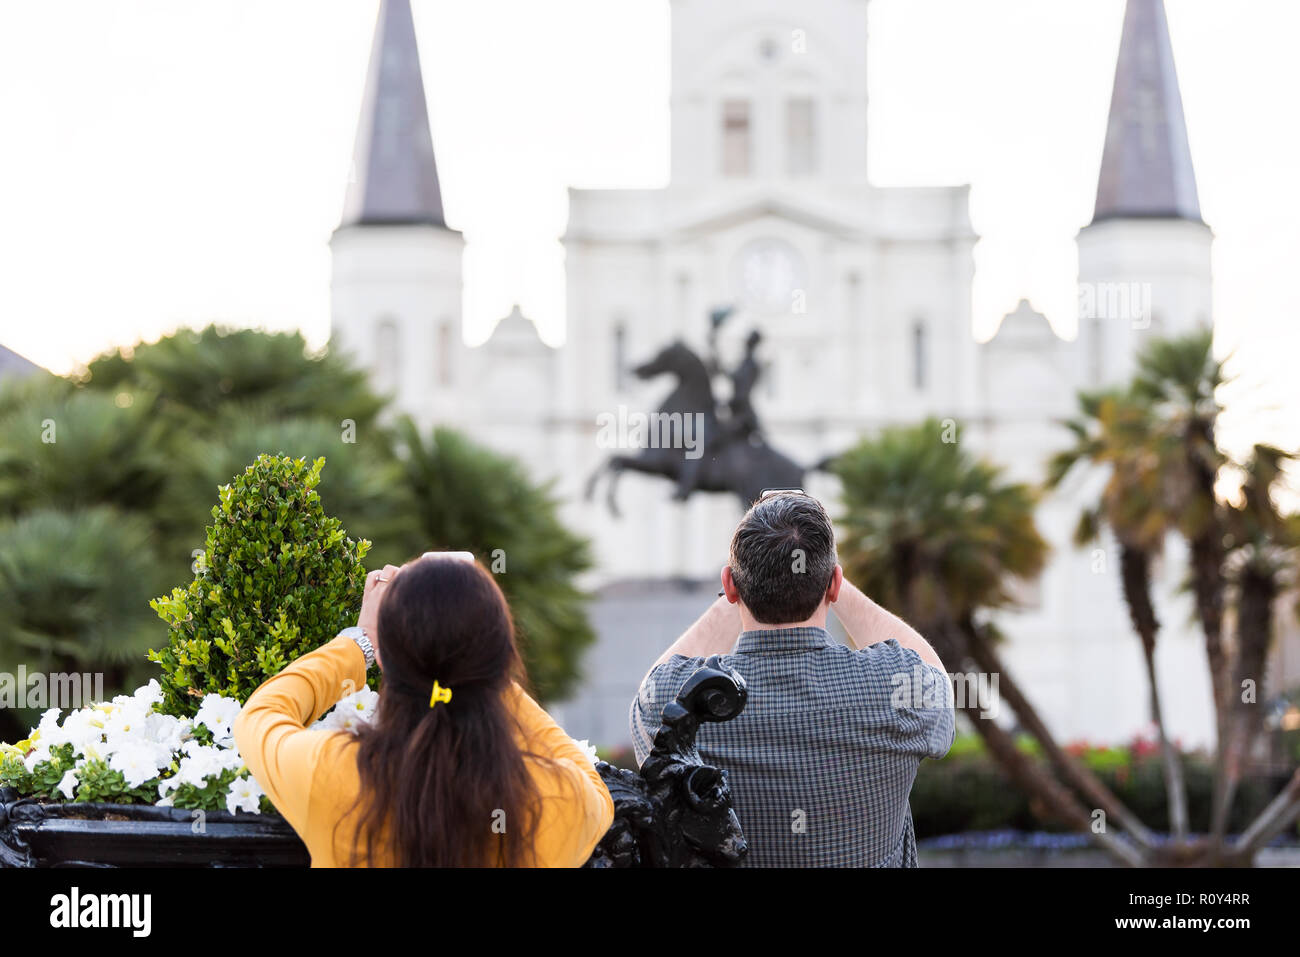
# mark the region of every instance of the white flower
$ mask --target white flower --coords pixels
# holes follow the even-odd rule
[[[39,741],[39,746],[47,751],[59,746],[68,742],[68,737],[66,731],[59,727],[60,708],[51,708],[44,712],[36,730],[35,738]]]
[[[183,746],[176,773],[159,784],[159,795],[165,797],[182,783],[202,788],[210,778],[218,777],[224,770],[242,770],[243,760],[236,749],[199,744],[195,741],[186,741]]]
[[[214,754],[217,749],[200,745],[199,753],[191,753],[180,760],[176,774],[159,786],[170,786],[169,789],[182,784],[189,784],[200,788],[207,778],[220,773],[221,767]]]
[[[317,730],[354,732],[360,726],[372,723],[380,695],[367,687],[362,687],[360,690],[341,699],[334,708],[312,726]]]
[[[114,752],[109,761],[109,767],[113,770],[121,772],[129,788],[137,788],[155,776],[159,768],[155,749],[145,745],[127,744]]]
[[[204,698],[194,720],[196,724],[201,724],[209,729],[216,744],[228,746],[233,745],[233,724],[242,709],[238,701],[215,694],[208,694]]]
[[[70,713],[63,723],[62,734],[72,744],[77,752],[85,753],[102,743],[104,732],[103,725],[105,718],[104,714],[92,708],[84,708]]]
[[[142,730],[147,740],[165,748],[171,753],[180,748],[183,740],[192,730],[190,722],[172,716],[159,713],[148,713],[144,720]]]
[[[51,754],[48,748],[44,747],[43,741],[41,744],[32,748],[27,754],[24,759],[24,764],[25,768],[29,773],[33,772],[37,764],[50,760]]]
[[[226,799],[226,805],[229,812],[243,811],[249,813],[260,813],[260,799],[265,793],[250,774],[246,777],[238,777],[232,783]]]
[[[595,746],[589,744],[587,739],[578,740],[573,739],[576,746],[582,751],[593,765],[599,761],[597,754],[597,750]]]
[[[125,703],[120,705],[103,718],[103,735],[111,750],[144,738],[143,732],[147,724],[148,716],[145,707],[124,696],[118,696],[123,698]]]
[[[77,775],[75,770],[68,770],[57,785],[58,790],[62,792],[67,800],[72,800],[74,796],[78,782]]]
[[[37,728],[43,737],[55,731],[58,727],[61,710],[56,707],[48,709],[43,713]]]
[[[109,752],[105,750],[101,742],[95,741],[85,741],[78,750],[82,758],[78,761],[78,765],[82,764],[86,760],[104,760],[109,756]]]
[[[163,692],[157,679],[151,679],[148,684],[137,689],[132,696],[137,703],[144,706],[147,711],[163,700]]]
[[[134,789],[176,766],[176,773],[158,783],[158,806],[174,806],[174,790],[185,783],[201,788],[228,772],[247,773],[233,738],[233,724],[240,711],[240,703],[217,694],[206,695],[194,720],[167,715],[153,710],[162,699],[161,687],[155,679],[135,692],[69,712],[60,727],[60,709],[48,709],[30,736],[30,749],[21,757],[28,771],[51,759],[55,748],[72,744],[74,767],[66,770],[56,789],[68,800],[75,800],[80,771],[88,761],[107,761],[109,768],[122,774],[127,786]],[[226,801],[230,808],[257,813],[262,790],[251,778],[241,778],[232,785]],[[370,718],[377,696],[363,688],[363,692],[349,697],[344,713],[352,721]],[[214,740],[209,746],[192,739],[197,723],[208,728]]]

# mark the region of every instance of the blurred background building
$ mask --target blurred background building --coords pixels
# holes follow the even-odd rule
[[[867,165],[867,0],[672,1],[671,182],[663,189],[571,190],[566,250],[568,329],[564,347],[550,348],[516,308],[480,347],[468,348],[461,333],[462,236],[446,223],[409,0],[382,0],[342,220],[333,238],[332,343],[371,369],[377,385],[423,425],[444,422],[522,458],[537,476],[554,478],[568,521],[595,543],[598,645],[587,658],[583,690],[555,711],[570,732],[611,748],[627,742],[627,707],[649,663],[709,603],[741,505],[726,495],[698,495],[674,505],[668,482],[628,474],[619,488],[622,519],[582,495],[586,481],[611,451],[597,446],[597,416],[620,409],[652,412],[671,387],[667,378],[642,383],[629,371],[676,338],[705,353],[711,309],[733,307],[716,341],[724,367],[735,366],[750,330],[761,329],[764,372],[754,400],[771,444],[809,466],[883,426],[933,416],[954,420],[968,445],[1025,481],[1041,482],[1047,456],[1070,438],[1057,422],[1073,412],[1077,390],[1125,381],[1142,340],[1211,324],[1210,229],[1202,219],[1162,0],[1128,0],[1108,117],[1078,117],[1105,138],[1094,216],[1078,235],[1080,320],[1077,340],[1065,342],[1027,300],[1006,317],[992,340],[980,345],[970,332],[974,244],[966,187],[877,188]],[[1111,547],[1078,551],[1070,538],[1083,503],[1096,496],[1095,477],[1079,477],[1042,503],[1038,522],[1054,553],[1042,578],[1024,591],[1022,609],[997,621],[1009,639],[1007,661],[1059,738],[1104,741],[1129,740],[1150,723],[1142,661],[1120,594]],[[1160,571],[1158,607],[1169,629],[1157,652],[1168,728],[1186,746],[1206,745],[1214,734],[1204,650],[1186,597],[1177,593],[1184,558],[1172,540]],[[819,473],[807,483],[835,512],[835,483]]]

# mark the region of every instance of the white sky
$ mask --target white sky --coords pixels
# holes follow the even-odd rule
[[[340,212],[377,3],[368,0],[0,0],[0,342],[52,369],[64,372],[109,347],[207,321],[301,330],[317,345],[328,337],[329,237]],[[447,218],[466,235],[466,337],[475,342],[518,300],[552,343],[563,340],[563,272],[559,239],[566,218],[566,186],[662,186],[668,175],[668,0],[413,0]],[[877,185],[972,183],[972,217],[978,233],[974,333],[984,339],[1023,295],[1044,311],[1063,334],[1073,335],[1076,232],[1090,217],[1122,15],[1122,0],[872,0],[870,174]],[[1294,0],[1166,0],[1204,215],[1215,231],[1215,308],[1220,344],[1242,376],[1235,435],[1300,444],[1300,286],[1292,278],[1300,258],[1300,59],[1294,56],[1300,9]]]

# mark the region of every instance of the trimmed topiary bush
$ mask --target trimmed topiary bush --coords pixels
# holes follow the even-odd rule
[[[195,716],[205,695],[215,693],[242,703],[263,682],[298,657],[329,641],[343,628],[356,623],[366,575],[362,561],[371,543],[348,538],[338,519],[326,516],[316,490],[324,461],[262,455],[230,484],[219,488],[220,503],[212,509],[214,524],[207,529],[206,547],[194,564],[195,576],[191,583],[149,603],[171,629],[167,646],[148,655],[162,667],[160,711],[177,716]]]

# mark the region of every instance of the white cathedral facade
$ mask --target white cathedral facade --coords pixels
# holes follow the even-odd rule
[[[1079,232],[1079,336],[1067,343],[1024,301],[984,345],[972,337],[973,233],[967,187],[878,188],[867,177],[867,0],[672,0],[671,180],[662,190],[571,190],[565,246],[568,312],[565,345],[552,349],[516,310],[479,347],[466,347],[461,324],[462,238],[445,220],[409,1],[382,0],[357,135],[354,179],[333,241],[332,347],[355,356],[423,426],[445,423],[523,459],[537,479],[554,479],[567,522],[594,542],[597,646],[587,658],[583,690],[555,711],[571,733],[611,748],[627,742],[626,709],[648,664],[711,599],[741,505],[733,497],[714,493],[672,503],[670,482],[629,473],[618,486],[621,519],[583,495],[588,478],[613,451],[598,442],[598,420],[621,409],[652,412],[672,386],[667,378],[640,381],[629,371],[676,338],[706,353],[710,309],[733,307],[716,340],[724,367],[737,363],[750,330],[761,330],[763,373],[753,399],[771,445],[808,467],[885,426],[933,416],[957,422],[963,442],[1021,480],[1039,482],[1049,453],[1069,440],[1056,421],[1073,413],[1077,390],[1125,380],[1143,339],[1210,324],[1210,230],[1201,218],[1162,0],[1128,0],[1093,220]],[[1039,528],[1054,549],[1048,569],[1023,595],[1023,608],[1000,616],[1008,665],[1061,740],[1126,741],[1148,728],[1149,708],[1141,657],[1106,549],[1080,552],[1070,541],[1074,524],[1098,477],[1079,475],[1040,507]],[[1186,598],[1176,594],[1181,558],[1172,542],[1160,583],[1162,694],[1171,733],[1187,747],[1212,742],[1208,673]],[[834,480],[811,472],[806,486],[837,511]]]

